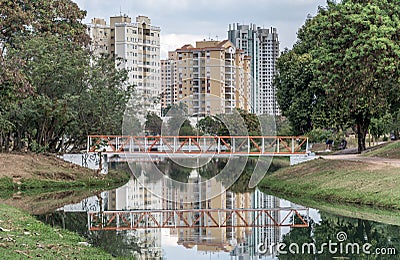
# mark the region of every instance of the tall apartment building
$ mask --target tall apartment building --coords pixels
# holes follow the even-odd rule
[[[277,30],[276,28],[264,29],[253,24],[247,25],[231,24],[233,25],[229,25],[228,38],[237,48],[244,50],[245,54],[251,57],[251,74],[252,78],[251,95],[251,112],[258,114],[280,115],[280,112],[276,98],[276,89],[273,85],[273,78],[276,72],[276,61],[279,55],[279,43]]]
[[[108,26],[105,20],[96,18],[92,20],[91,24],[88,24],[88,32],[92,39],[91,47],[94,54],[107,53],[113,55],[117,58],[116,62],[117,68],[123,68],[128,70],[128,79],[129,83],[134,85],[138,93],[156,97],[160,96],[161,90],[160,59],[160,27],[151,26],[151,20],[145,16],[137,16],[134,23],[130,17],[121,14],[120,16],[110,17],[110,23]]]
[[[177,100],[177,95],[176,88],[174,88],[174,86],[176,71],[175,61],[172,59],[168,59],[166,60],[161,60],[161,106],[162,108],[166,108],[170,105],[174,104]]]
[[[183,99],[189,109],[189,113],[201,115],[212,115],[224,113],[231,113],[237,108],[249,111],[250,67],[250,58],[244,55],[244,52],[238,49],[228,40],[222,41],[200,41],[196,42],[196,47],[188,44],[174,51],[169,53],[168,61],[162,62],[169,65],[172,72],[169,79],[173,81],[174,91],[171,99],[172,103]],[[162,88],[164,93],[168,93],[169,89],[167,85],[163,84]],[[168,82],[167,78],[161,82]],[[166,66],[164,69],[169,70]],[[171,104],[165,103],[166,106]]]
[[[100,18],[92,18],[91,23],[87,25],[88,31],[88,33],[91,39],[90,50],[94,56],[98,56],[102,54],[106,54],[110,53],[111,35],[111,29],[109,25],[107,25],[105,20]]]

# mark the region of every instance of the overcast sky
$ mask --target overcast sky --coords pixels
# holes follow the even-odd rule
[[[315,15],[319,6],[326,6],[326,0],[112,0],[75,0],[80,8],[87,11],[86,24],[94,17],[105,18],[109,24],[109,17],[121,14],[127,14],[134,19],[138,15],[146,15],[152,20],[152,25],[161,27],[161,57],[166,58],[167,51],[176,49],[188,43],[195,44],[195,41],[206,39],[216,39],[220,40],[227,39],[227,31],[231,23],[248,24],[252,23],[265,28],[276,27],[279,35],[280,49],[291,48],[296,39],[297,30],[303,25],[308,14]]]

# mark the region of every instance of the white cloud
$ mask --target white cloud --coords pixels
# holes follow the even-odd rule
[[[139,15],[146,15],[151,19],[153,25],[161,27],[162,36],[161,41],[162,45],[162,57],[166,57],[167,51],[176,49],[186,43],[192,42],[206,38],[211,38],[226,39],[228,26],[232,23],[241,23],[248,24],[252,23],[265,28],[276,27],[278,31],[281,44],[281,49],[292,46],[296,39],[296,34],[298,30],[303,24],[308,14],[314,15],[320,5],[326,6],[326,0],[217,0],[148,0],[144,1],[134,0],[116,0],[112,1],[88,0],[75,0],[81,8],[88,10],[88,16],[85,22],[89,22],[91,18],[98,17],[106,19],[121,12],[127,14],[133,18]]]
[[[175,12],[187,10],[190,6],[191,1],[185,0],[147,0],[145,1],[141,1],[142,8],[149,9],[147,10],[155,9],[162,10],[165,12],[171,11],[175,11]]]
[[[168,51],[172,51],[177,49],[181,47],[186,44],[192,44],[194,47],[196,41],[200,41],[204,39],[201,35],[189,34],[164,34],[166,35],[161,34],[161,58],[163,59],[167,58],[168,54]]]

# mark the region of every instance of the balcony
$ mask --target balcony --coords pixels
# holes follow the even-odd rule
[[[232,94],[225,94],[225,100],[234,100],[234,95]]]

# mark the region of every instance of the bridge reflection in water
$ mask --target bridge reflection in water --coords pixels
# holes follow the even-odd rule
[[[264,209],[213,209],[169,210],[143,210],[121,211],[88,212],[88,224],[89,230],[128,230],[158,228],[241,228],[264,227],[308,227],[308,208],[288,208],[280,207],[282,208]]]
[[[136,178],[132,178],[128,183],[117,189],[106,192],[84,203],[63,207],[64,212],[73,211],[85,212],[87,219],[89,233],[96,237],[106,236],[104,244],[108,245],[111,234],[122,238],[117,247],[129,249],[136,259],[163,259],[165,255],[175,260],[184,255],[190,258],[191,254],[201,255],[210,254],[248,259],[257,259],[262,256],[257,252],[257,245],[261,243],[276,244],[281,240],[282,236],[294,228],[303,228],[308,227],[315,212],[309,209],[264,193],[257,189],[239,192],[226,189],[221,178],[205,178],[199,173],[208,173],[208,169],[219,170],[225,166],[220,159],[211,162],[210,168],[188,169],[182,171],[174,166],[172,162],[161,157],[157,164],[165,173],[185,176],[185,181],[188,185],[182,189],[167,185],[167,178],[155,179],[150,162],[138,162],[132,163],[131,167],[135,172]],[[218,191],[218,195],[214,197],[209,196],[214,191]]]

